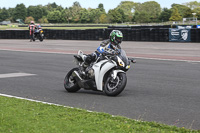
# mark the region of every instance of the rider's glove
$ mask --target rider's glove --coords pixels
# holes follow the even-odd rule
[[[110,53],[104,52],[103,51],[102,55],[105,56],[109,54]]]
[[[117,55],[119,54],[119,51],[116,51],[116,50],[112,52],[112,54]]]

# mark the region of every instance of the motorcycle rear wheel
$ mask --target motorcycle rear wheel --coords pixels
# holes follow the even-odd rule
[[[69,92],[76,92],[80,90],[80,88],[78,84],[74,78],[72,76],[73,71],[78,70],[78,68],[74,68],[68,72],[64,80],[64,85],[65,89]]]
[[[104,86],[104,92],[107,94],[105,95],[112,96],[116,96],[120,94],[124,89],[126,85],[127,81],[127,78],[125,73],[120,72],[119,74],[118,72],[116,79],[111,78],[113,77],[108,77],[108,78],[105,83]]]
[[[32,40],[35,41],[35,35],[33,33],[32,38]]]
[[[39,39],[41,43],[43,41],[43,37],[41,33],[40,35],[40,39]]]

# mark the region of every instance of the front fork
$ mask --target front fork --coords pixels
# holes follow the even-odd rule
[[[113,70],[111,73],[111,77],[115,80],[117,76],[117,75],[119,72],[126,73],[122,70]]]

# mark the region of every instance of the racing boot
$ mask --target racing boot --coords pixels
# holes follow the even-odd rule
[[[85,62],[86,55],[84,54],[83,53],[80,49],[78,52],[79,57],[80,56],[81,57],[84,62]]]

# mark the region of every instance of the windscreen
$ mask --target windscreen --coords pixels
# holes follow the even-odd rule
[[[120,55],[119,56],[126,65],[129,64],[128,57],[127,59],[126,52],[122,49],[118,49],[120,53]]]

